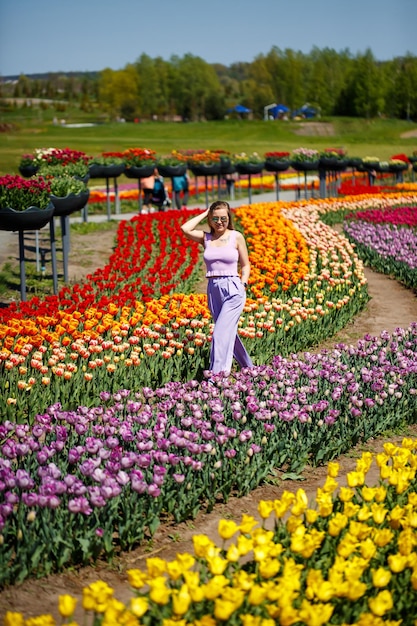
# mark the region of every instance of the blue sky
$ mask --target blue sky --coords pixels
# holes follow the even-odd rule
[[[273,46],[309,53],[313,47],[334,49],[338,52],[348,48],[353,56],[370,48],[377,60],[387,60],[410,52],[417,57],[417,0],[148,0],[0,0],[0,76],[24,73],[71,71],[97,71],[108,67],[117,70],[138,59],[142,53],[169,60],[172,55],[194,54],[211,63],[231,64],[238,61],[251,62],[257,55],[268,53]]]

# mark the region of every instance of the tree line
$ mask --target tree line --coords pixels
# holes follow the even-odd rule
[[[308,102],[324,116],[346,116],[370,118],[378,116],[412,120],[417,120],[417,57],[410,53],[387,61],[377,61],[370,49],[353,56],[348,49],[338,52],[333,49],[314,47],[308,55],[299,51],[274,47],[268,53],[256,56],[252,62],[238,62],[229,66],[207,63],[201,58],[188,53],[182,57],[173,56],[168,60],[143,54],[134,62],[119,70],[106,69],[96,73],[50,74],[33,78],[23,75],[11,83],[4,81],[0,82],[0,98],[39,98],[78,104],[85,111],[100,110],[111,118],[168,120],[177,119],[194,121],[223,119],[228,109],[239,103],[250,109],[254,118],[263,119],[264,107],[272,103],[285,104],[292,112]]]

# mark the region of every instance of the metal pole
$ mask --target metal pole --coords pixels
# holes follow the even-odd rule
[[[139,176],[138,181],[138,209],[139,215],[142,211],[142,202],[141,183],[141,179]]]
[[[114,179],[115,200],[115,212],[116,214],[120,214],[121,211],[120,204],[118,189],[118,184],[116,176]]]
[[[19,230],[19,250],[20,272],[20,280],[21,286],[20,284],[21,300],[26,302],[26,284],[25,265],[24,242],[24,230]]]
[[[251,175],[249,172],[248,177],[248,197],[249,203],[250,205],[252,201],[251,196]]]
[[[172,209],[176,209],[177,208],[176,203],[176,196],[177,192],[174,189],[174,181],[172,176],[171,178],[171,184],[172,202]]]
[[[276,171],[275,176],[276,194],[276,199],[278,202],[279,198],[279,175]]]
[[[68,265],[69,243],[69,236],[67,231],[69,230],[68,216],[61,216],[62,243],[63,253],[63,264],[64,282],[68,282]]]
[[[232,181],[230,189],[230,198],[233,202],[235,199],[235,181],[233,178]]]
[[[110,196],[109,182],[109,178],[107,176],[106,181],[106,185],[107,203],[107,219],[110,220],[111,218]]]
[[[39,232],[37,229],[35,232],[35,252],[36,266],[36,270],[39,274],[40,268],[40,258],[39,239]]]
[[[323,169],[319,169],[319,177],[320,197],[322,198],[326,198],[326,171]]]
[[[206,206],[206,210],[209,206],[208,189],[207,176],[205,176],[205,190]]]
[[[58,284],[57,267],[56,250],[55,227],[54,220],[54,216],[50,221],[50,232],[51,254],[52,269],[53,281],[53,289],[55,296],[58,292]]]

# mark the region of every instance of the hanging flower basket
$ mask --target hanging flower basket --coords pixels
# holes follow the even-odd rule
[[[16,210],[10,207],[6,207],[0,208],[0,230],[10,231],[31,230],[38,230],[44,227],[50,220],[54,213],[54,206],[51,202],[46,208],[42,209],[38,207],[32,206],[24,210]]]
[[[377,171],[375,172],[381,171],[381,165],[379,160],[369,160],[363,159],[365,160],[362,160],[361,168],[364,168],[360,171],[368,171],[366,172],[373,171]]]
[[[285,151],[271,151],[266,153],[265,154],[265,170],[269,172],[277,173],[285,171],[290,167],[290,153]]]
[[[125,164],[110,164],[106,165],[96,164],[89,164],[89,172],[90,178],[113,178],[118,176],[122,174],[125,170]]]
[[[349,157],[347,160],[347,167],[351,167],[351,168],[359,170],[362,166],[362,159],[358,157]]]
[[[76,194],[72,193],[64,197],[54,196],[56,195],[51,194],[50,198],[52,203],[54,207],[54,216],[66,216],[84,208],[88,201],[90,193],[87,189],[86,191]]]
[[[240,174],[247,175],[253,174],[257,174],[261,173],[265,166],[265,162],[253,163],[249,163],[240,162],[235,164],[236,171]]]
[[[271,159],[266,159],[265,164],[265,170],[269,172],[274,172],[274,173],[286,171],[290,166],[290,162],[288,161],[277,160]]]
[[[394,163],[390,162],[388,165],[389,172],[395,173],[400,172],[406,171],[408,169],[409,165],[408,163],[404,162],[398,162]]]
[[[187,164],[168,165],[158,164],[157,162],[156,166],[161,176],[171,178],[177,176],[182,176],[186,174],[187,168]]]
[[[227,175],[235,173],[236,171],[235,165],[232,162],[228,157],[221,157],[220,164],[220,173],[223,175]]]
[[[290,163],[292,168],[297,171],[302,172],[313,171],[317,171],[319,168],[320,153],[317,150],[309,148],[301,147],[293,150],[290,157]]]
[[[319,160],[319,169],[323,169],[323,170],[336,172],[339,171],[344,171],[348,166],[348,161],[340,158],[328,156],[322,156]]]
[[[297,171],[303,172],[310,171],[314,171],[319,169],[319,160],[315,161],[290,161],[291,167]]]
[[[152,176],[154,173],[155,167],[155,163],[150,165],[134,166],[126,166],[124,174],[129,178],[139,179],[140,178],[146,178]]]
[[[130,148],[121,153],[121,157],[123,158],[126,168],[124,173],[127,177],[139,179],[140,178],[146,178],[153,175],[156,165],[156,152],[147,148],[136,147],[134,148]]]
[[[28,165],[24,166],[19,166],[19,171],[21,175],[25,178],[29,178],[36,174],[39,170],[39,166],[35,165]]]
[[[190,165],[190,169],[195,176],[206,176],[219,175],[221,172],[221,165],[219,161],[218,163],[208,164]]]

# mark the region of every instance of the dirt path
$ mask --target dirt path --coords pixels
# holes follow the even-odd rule
[[[300,121],[298,127],[294,132],[296,135],[303,136],[331,136],[335,135],[334,127],[332,123],[322,122],[310,122],[305,123]]]
[[[192,534],[204,533],[217,541],[217,528],[219,519],[226,518],[239,522],[243,513],[257,517],[257,503],[262,499],[278,499],[284,490],[295,491],[301,487],[305,490],[309,498],[313,497],[326,476],[326,467],[313,468],[307,467],[303,472],[300,481],[282,481],[279,471],[273,480],[257,489],[249,495],[239,499],[231,498],[228,503],[218,505],[211,514],[201,512],[195,520],[180,524],[162,526],[153,538],[136,550],[123,555],[110,565],[102,562],[93,567],[83,568],[77,571],[70,571],[39,580],[31,580],[4,590],[0,594],[0,618],[8,610],[22,611],[26,617],[50,612],[58,620],[57,606],[59,594],[68,593],[81,598],[83,587],[98,579],[104,580],[115,589],[115,596],[126,603],[132,595],[127,585],[125,571],[131,568],[144,568],[146,557],[159,555],[166,559],[174,558],[177,552],[192,552]],[[377,335],[383,330],[391,331],[398,327],[408,327],[411,322],[417,320],[417,298],[413,293],[399,285],[396,281],[367,269],[366,273],[371,299],[366,309],[342,331],[323,347],[330,347],[338,342],[354,343],[366,334]],[[69,272],[70,277],[78,280],[107,261],[113,240],[113,232],[100,233],[100,251],[96,250],[97,235],[85,235],[72,244]],[[352,470],[362,450],[380,451],[386,439],[378,438],[340,457],[341,476]],[[368,476],[370,482],[378,478],[375,468]],[[410,427],[410,436],[417,437],[417,427]],[[390,441],[400,443],[402,436],[393,436]],[[77,611],[76,617],[80,620],[83,612]]]

